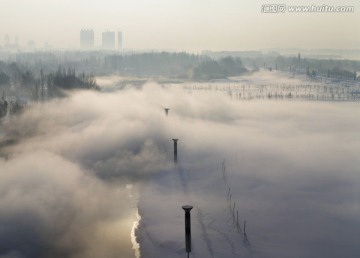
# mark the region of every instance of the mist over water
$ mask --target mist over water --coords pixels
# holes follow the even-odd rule
[[[141,218],[138,234],[140,241],[141,257],[183,257],[183,226],[181,205],[186,201],[196,205],[194,221],[194,254],[201,255],[236,257],[240,254],[254,257],[355,257],[359,252],[357,236],[360,231],[360,186],[359,165],[360,141],[358,134],[360,127],[358,103],[340,102],[268,101],[264,100],[238,101],[216,91],[210,91],[205,94],[190,93],[181,86],[171,86],[149,82],[139,89],[128,87],[111,93],[75,91],[67,98],[33,106],[20,115],[3,123],[0,174],[0,257],[135,257],[130,235],[135,218],[134,199],[129,198],[129,184],[133,185],[134,196],[140,195],[139,211]],[[242,219],[248,220],[251,249],[243,245],[231,228],[226,198],[229,186]],[[179,138],[179,171],[175,170],[172,163],[172,138]],[[224,235],[233,242],[234,248],[229,252],[223,247]],[[221,172],[221,164],[226,159],[226,179]],[[110,77],[104,81],[109,88],[113,82]],[[165,117],[164,107],[170,107],[169,117]],[[203,234],[196,230],[202,227],[209,229]],[[162,207],[153,205],[161,203]]]
[[[163,255],[171,252],[165,248],[170,243],[180,243],[170,245],[174,251],[172,258],[183,256],[182,241],[181,226],[173,230],[170,239],[165,230],[182,224],[182,212],[179,205],[190,203],[200,210],[194,209],[193,213],[194,219],[194,256],[206,253],[215,257],[222,255],[229,257],[305,257],[356,257],[358,252],[356,232],[359,232],[359,161],[357,157],[359,150],[359,140],[357,136],[359,121],[352,116],[358,112],[357,103],[336,103],[272,102],[254,101],[238,104],[237,108],[231,105],[233,113],[225,121],[211,120],[204,118],[194,120],[182,121],[182,127],[176,128],[180,148],[179,161],[183,169],[172,172],[176,175],[164,175],[153,182],[153,186],[147,190],[143,202],[148,213],[144,212],[143,220],[151,212],[156,212],[160,218],[146,230],[155,235]],[[235,203],[242,223],[247,220],[247,232],[251,245],[250,249],[245,246],[241,236],[237,235],[227,200],[228,187],[231,188],[232,201],[231,206]],[[161,207],[152,208],[148,201],[160,199]],[[226,159],[225,180],[221,171],[221,164]],[[173,183],[178,173],[185,183]],[[143,249],[152,250],[151,245],[144,240]],[[231,239],[231,244],[227,243],[225,235]],[[231,110],[226,106],[227,113]]]
[[[149,119],[151,110],[146,111],[148,105],[144,99],[144,93],[133,91],[110,94],[90,92],[76,92],[69,98],[31,107],[19,117],[15,117],[3,124],[1,180],[1,223],[4,227],[0,235],[1,239],[0,252],[4,255],[14,255],[20,257],[134,257],[130,236],[133,220],[136,214],[133,205],[137,203],[130,198],[126,185],[141,180],[167,167],[164,148],[162,144],[161,125],[162,113]]]

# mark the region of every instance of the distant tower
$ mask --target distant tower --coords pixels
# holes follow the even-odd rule
[[[107,31],[102,33],[102,47],[103,49],[107,49],[111,50],[115,49],[115,32],[111,31]]]
[[[193,207],[194,206],[189,205],[185,205],[181,207],[184,209],[185,213],[185,244],[187,255],[188,258],[189,258],[189,254],[191,251],[191,217],[190,212]]]
[[[80,47],[83,49],[93,49],[94,47],[94,30],[90,29],[81,29],[80,34]]]
[[[122,50],[123,47],[122,42],[122,32],[120,31],[118,31],[118,50]]]
[[[15,36],[15,45],[17,45],[18,47],[19,43],[19,37],[17,36]]]

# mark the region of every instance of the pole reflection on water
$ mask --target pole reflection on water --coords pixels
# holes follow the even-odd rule
[[[136,213],[136,219],[138,219],[134,221],[130,236],[131,236],[131,240],[133,247],[132,247],[135,253],[135,258],[140,258],[140,245],[137,241],[136,236],[136,231],[138,227],[139,223],[141,219],[141,217],[138,213],[138,210]]]
[[[141,217],[139,214],[137,206],[138,202],[138,198],[134,197],[133,190],[133,185],[131,184],[127,184],[126,187],[128,194],[129,205],[131,210],[136,212],[135,213],[133,224],[131,229],[130,238],[131,236],[132,249],[134,250],[135,258],[139,258],[141,257],[140,252],[140,245],[137,241],[136,235],[136,231],[139,225],[140,219],[141,221]]]

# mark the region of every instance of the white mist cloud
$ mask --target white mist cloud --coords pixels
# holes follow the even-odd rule
[[[0,255],[20,257],[112,257],[117,256],[132,257],[130,237],[131,226],[134,214],[125,185],[129,182],[141,180],[168,167],[162,133],[162,124],[165,118],[162,110],[147,101],[147,93],[133,90],[111,94],[88,92],[77,92],[65,99],[57,100],[38,106],[31,107],[18,117],[14,117],[6,123],[2,140],[4,141],[2,152],[5,158],[1,160],[0,179],[1,190],[0,199],[2,206],[0,210],[0,224],[5,227],[1,234]]]
[[[0,196],[0,223],[2,229],[0,233],[1,242],[0,249],[1,254],[17,257],[87,257],[98,254],[104,257],[112,257],[120,253],[124,253],[123,249],[129,249],[130,244],[124,232],[131,230],[127,227],[128,214],[122,209],[128,205],[124,198],[125,190],[120,184],[117,189],[105,184],[89,175],[76,164],[72,163],[53,153],[42,151],[34,151],[13,156],[9,159],[1,161],[0,183],[1,187]]]
[[[338,257],[340,252],[349,258],[357,252],[356,238],[360,223],[358,219],[359,199],[358,153],[360,144],[357,135],[360,128],[357,103],[343,102],[259,101],[238,101],[216,91],[190,94],[180,86],[163,87],[155,83],[148,83],[140,89],[127,88],[113,93],[75,91],[67,98],[32,107],[4,124],[1,153],[3,157],[0,164],[0,254],[4,257],[133,257],[130,240],[130,232],[133,216],[125,184],[134,183],[140,186],[140,211],[142,218],[138,234],[141,241],[142,257],[162,256],[179,257],[183,255],[183,212],[180,206],[187,203],[196,205],[193,211],[194,253],[200,255],[212,251],[214,256],[234,257],[238,255],[257,257],[326,257]],[[249,237],[254,249],[248,251],[233,228],[226,200],[229,185],[241,217],[249,222]],[[172,138],[179,138],[179,170],[172,169],[173,147]],[[226,159],[226,182],[221,172],[221,164]],[[165,117],[164,107],[170,107],[169,117]],[[341,251],[335,252],[336,241]]]

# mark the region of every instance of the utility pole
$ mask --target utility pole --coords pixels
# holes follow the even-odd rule
[[[174,143],[174,163],[177,164],[177,145],[178,139],[172,139]]]
[[[194,206],[189,205],[185,205],[181,207],[184,209],[185,213],[185,241],[187,256],[189,258],[189,254],[191,251],[191,217],[190,212],[193,207]]]

